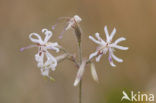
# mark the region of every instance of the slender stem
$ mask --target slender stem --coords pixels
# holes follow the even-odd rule
[[[81,78],[79,85],[79,103],[82,103],[82,80]],[[79,60],[81,66],[82,60],[82,51],[81,42],[79,42]]]
[[[77,37],[78,46],[79,60],[79,65],[83,64],[82,63],[82,52],[81,39],[82,33],[79,26],[75,20],[75,25],[73,27],[75,31],[76,39]],[[83,103],[81,102],[82,100],[82,80],[80,80],[79,87],[79,103]]]
[[[79,103],[82,103],[82,80],[80,80],[79,87]]]
[[[81,103],[82,99],[81,96],[82,98],[82,80],[80,80],[79,89],[79,103]],[[80,65],[82,62],[82,54],[81,47],[81,43],[79,43],[79,57]]]

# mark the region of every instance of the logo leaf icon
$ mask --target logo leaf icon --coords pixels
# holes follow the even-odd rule
[[[123,92],[123,96],[121,100],[122,101],[124,99],[131,101],[131,100],[128,96],[124,90]]]

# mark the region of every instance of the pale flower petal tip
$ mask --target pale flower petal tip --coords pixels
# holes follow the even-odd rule
[[[74,16],[75,21],[79,23],[79,22],[83,20],[77,15]]]

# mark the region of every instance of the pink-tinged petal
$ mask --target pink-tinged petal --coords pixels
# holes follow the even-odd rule
[[[113,45],[114,48],[122,50],[128,50],[128,47],[125,47],[117,45]]]
[[[93,81],[94,79],[97,83],[98,81],[98,77],[95,67],[94,63],[91,63],[91,74],[93,78]]]
[[[114,64],[111,56],[109,56],[109,60],[110,64],[112,67],[116,67],[116,65]]]
[[[77,86],[81,79],[84,73],[86,62],[86,60],[83,60],[81,65],[80,66],[78,71],[77,74],[74,84],[74,86]]]
[[[104,28],[104,29],[106,36],[106,40],[107,38],[106,42],[109,42],[109,35],[108,30],[106,25]]]
[[[110,35],[109,39],[111,42],[116,32],[116,28],[115,27]]]
[[[60,33],[59,38],[60,39],[64,38],[63,37],[63,35],[65,32],[66,31],[64,27],[64,30]]]
[[[52,30],[54,30],[58,24],[60,24],[62,20],[70,20],[70,17],[59,17],[57,20],[56,24],[52,26]]]
[[[48,41],[52,36],[52,32],[47,29],[42,29],[42,33],[46,34],[45,35],[44,43],[47,43]]]
[[[21,52],[25,50],[25,49],[34,48],[32,47],[37,47],[37,45],[29,45],[29,46],[21,48],[20,49]]]
[[[117,44],[122,41],[126,40],[126,38],[122,37],[118,38],[114,43],[115,44]]]
[[[116,65],[114,64],[111,56],[112,54],[111,50],[109,48],[109,54],[108,59],[110,63],[110,64],[112,67],[116,67]]]
[[[96,57],[96,62],[99,62],[103,54],[99,54],[101,55],[98,55],[98,57]]]
[[[89,59],[91,59],[96,56],[98,55],[98,51],[95,52],[91,54],[90,53]]]
[[[93,42],[97,44],[101,44],[102,43],[91,36],[89,36],[89,39],[93,41]]]
[[[31,33],[29,36],[29,38],[32,42],[40,44],[43,44],[43,41],[39,34],[35,33]],[[35,38],[31,37],[33,36],[37,37]]]

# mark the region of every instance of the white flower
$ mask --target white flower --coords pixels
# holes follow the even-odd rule
[[[49,77],[49,70],[52,69],[50,70],[54,71],[57,65],[57,61],[53,55],[48,52],[48,49],[55,50],[56,52],[60,52],[59,51],[58,45],[59,46],[57,42],[53,43],[47,41],[52,37],[52,32],[46,29],[42,29],[42,33],[46,34],[45,35],[45,37],[43,41],[41,37],[39,34],[35,33],[31,33],[29,36],[30,40],[35,43],[37,44],[35,45],[31,45],[27,47],[21,48],[21,52],[22,51],[25,49],[31,48],[34,47],[38,47],[38,52],[39,53],[35,54],[35,60],[37,61],[37,65],[40,69],[41,67],[41,73],[44,77],[45,76]],[[44,56],[46,56],[46,60],[44,63]],[[36,38],[33,38],[34,37]]]
[[[108,51],[109,53],[109,54],[108,58],[111,65],[111,66],[115,67],[116,66],[113,62],[112,58],[118,62],[123,62],[123,60],[119,58],[114,55],[114,49],[127,50],[128,48],[129,47],[124,47],[117,44],[120,42],[126,40],[124,37],[121,37],[117,39],[114,43],[112,43],[112,39],[114,36],[116,32],[116,31],[115,27],[110,35],[109,34],[107,28],[107,26],[105,26],[104,29],[106,36],[106,41],[105,41],[100,37],[99,33],[95,33],[95,38],[96,36],[97,40],[91,36],[89,36],[89,40],[90,39],[94,42],[99,45],[99,46],[96,51],[89,56],[89,59],[91,59],[96,56],[96,62],[99,62],[101,57],[102,57],[102,55],[107,53]]]
[[[59,37],[60,38],[62,38],[62,36],[64,33],[66,31],[72,28],[76,28],[74,27],[77,26],[80,21],[81,23],[82,19],[77,15],[72,16],[74,17],[61,17],[59,18],[57,23],[51,27],[53,28],[51,29],[55,29],[55,28],[59,22],[61,20],[65,20],[66,21],[64,29],[61,33]]]
[[[73,16],[75,17],[70,18],[68,22],[67,21],[67,25],[65,29],[66,31],[73,27],[75,27],[73,26],[82,21],[82,19],[77,15]]]

